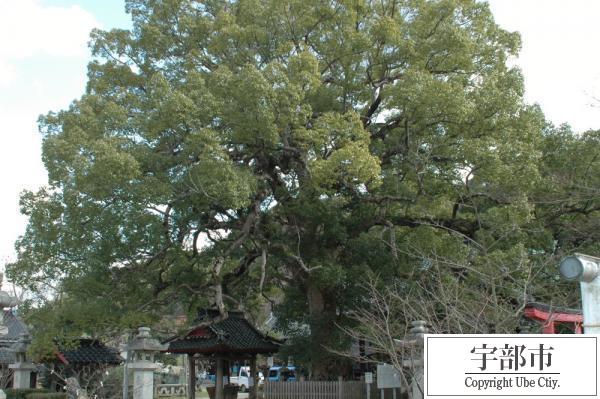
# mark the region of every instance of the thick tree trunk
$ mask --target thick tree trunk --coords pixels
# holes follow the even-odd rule
[[[315,315],[317,316],[323,313],[325,309],[325,301],[324,296],[320,289],[310,282],[307,287],[307,295],[309,310],[309,314],[312,319]]]
[[[330,343],[335,327],[336,314],[335,311],[336,305],[334,300],[314,284],[309,283],[306,288],[306,292],[310,318],[310,325],[313,356],[312,357],[310,374],[312,379],[319,380],[337,377],[342,371],[339,363],[335,361],[332,355],[327,351],[326,347],[331,345]]]

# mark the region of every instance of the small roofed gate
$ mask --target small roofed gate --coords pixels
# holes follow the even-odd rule
[[[366,398],[366,387],[365,383],[358,381],[281,381],[277,382],[271,381],[266,381],[264,387],[264,399],[362,399]]]
[[[269,356],[278,351],[281,344],[279,340],[264,334],[257,329],[247,320],[242,312],[229,311],[224,318],[216,309],[200,311],[195,322],[195,326],[181,336],[175,337],[167,341],[169,347],[164,351],[176,354],[187,354],[189,367],[187,395],[187,399],[195,399],[195,362],[200,359],[211,361],[215,367],[215,380],[214,395],[215,399],[225,399],[232,393],[237,391],[237,387],[229,386],[230,363],[236,361],[247,361],[250,365],[250,375],[252,382],[249,388],[249,399],[257,399],[257,375],[256,358],[258,354]]]

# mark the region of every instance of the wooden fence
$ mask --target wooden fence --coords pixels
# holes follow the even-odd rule
[[[364,383],[359,381],[299,381],[277,382],[267,381],[264,386],[263,395],[263,399],[365,399],[366,395],[366,387]]]

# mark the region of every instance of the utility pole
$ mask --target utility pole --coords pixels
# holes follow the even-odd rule
[[[577,253],[563,259],[560,264],[560,273],[563,278],[569,281],[580,281],[583,318],[583,324],[584,334],[600,334],[600,277],[600,258]]]

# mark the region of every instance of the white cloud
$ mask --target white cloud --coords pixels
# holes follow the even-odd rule
[[[44,6],[37,0],[0,0],[0,86],[15,82],[17,75],[13,62],[37,55],[45,55],[61,57],[74,57],[87,56],[87,44],[91,29],[100,25],[93,15],[77,6],[65,7]]]
[[[33,112],[19,108],[2,107],[0,111],[0,119],[2,123],[0,130],[0,167],[2,171],[2,194],[0,198],[0,217],[3,222],[0,231],[0,262],[8,260],[13,258],[13,244],[18,235],[23,233],[27,218],[19,214],[19,194],[23,189],[35,190],[46,182],[46,174],[41,161],[41,147],[39,135],[35,128],[35,122],[36,116]]]
[[[53,7],[44,5],[40,0],[0,0],[0,121],[0,168],[2,175],[2,188],[0,198],[0,218],[2,225],[0,232],[0,264],[15,258],[13,246],[17,237],[24,232],[26,218],[19,213],[19,194],[23,189],[35,190],[46,182],[46,174],[41,158],[41,137],[37,128],[37,115],[64,108],[83,93],[86,79],[85,66],[89,59],[87,44],[91,29],[100,26],[92,14],[77,6],[65,7]]]

